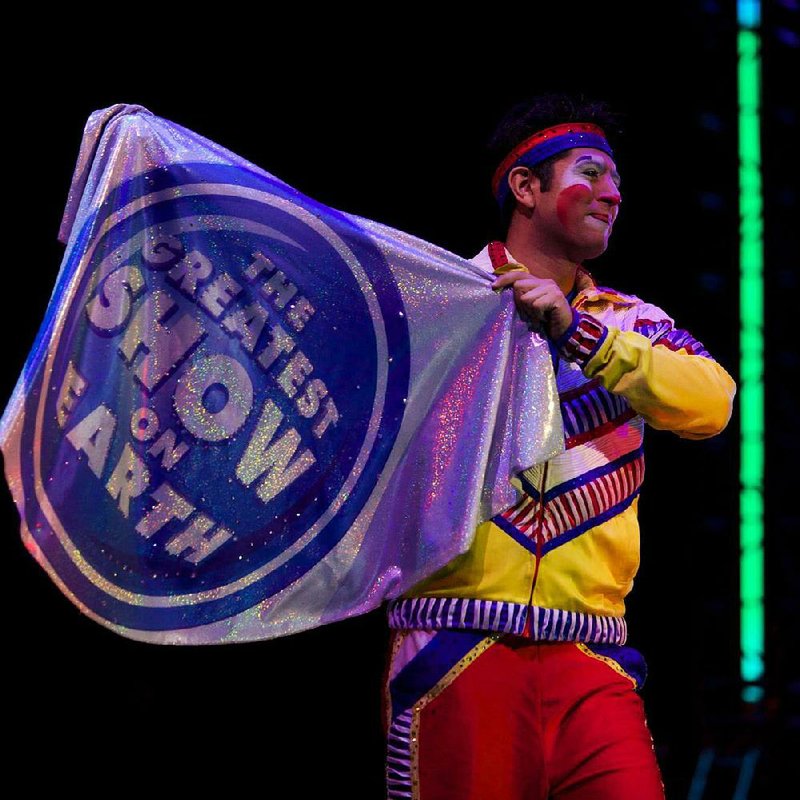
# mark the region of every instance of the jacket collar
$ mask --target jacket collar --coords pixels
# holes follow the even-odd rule
[[[591,273],[584,266],[579,266],[576,274],[575,287],[577,293],[573,301],[575,307],[596,302],[605,302],[620,306],[633,306],[639,301],[635,296],[626,294],[609,287],[598,286]],[[496,240],[487,244],[483,250],[475,257],[474,261],[488,261],[487,267],[496,274],[509,270],[503,268],[508,265],[512,266],[525,267],[515,260],[502,241]]]

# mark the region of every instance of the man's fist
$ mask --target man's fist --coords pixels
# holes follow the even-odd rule
[[[500,289],[512,285],[517,309],[522,317],[552,340],[556,340],[565,333],[572,323],[572,310],[563,292],[553,280],[535,277],[526,271],[514,270],[499,276],[492,285],[492,289]]]

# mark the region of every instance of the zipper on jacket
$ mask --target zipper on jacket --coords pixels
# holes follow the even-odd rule
[[[536,511],[535,528],[535,532],[536,552],[535,556],[536,560],[528,602],[527,617],[524,629],[524,635],[530,637],[531,633],[531,621],[533,613],[532,609],[533,605],[532,601],[541,563],[543,543],[542,529],[543,525],[545,501],[544,501],[547,471],[549,462],[545,462],[543,469],[539,490],[540,498],[538,507]]]
[[[531,633],[531,621],[533,613],[533,598],[542,559],[543,541],[543,526],[544,518],[546,481],[549,462],[544,462],[542,476],[539,488],[540,500],[536,513],[535,532],[536,551],[535,556],[536,560],[528,602],[526,622],[523,631],[523,635],[530,637]],[[550,339],[546,339],[550,354],[557,383],[560,367],[560,354],[553,345]],[[579,293],[576,285],[566,296],[570,306],[574,307],[575,301]]]

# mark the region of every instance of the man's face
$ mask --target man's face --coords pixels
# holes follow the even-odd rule
[[[563,248],[566,255],[577,262],[596,257],[605,251],[620,205],[619,178],[613,159],[602,151],[592,148],[575,148],[566,152],[565,156],[553,165],[553,178],[548,192],[541,192],[537,185],[537,196],[532,220],[542,243],[558,248]]]

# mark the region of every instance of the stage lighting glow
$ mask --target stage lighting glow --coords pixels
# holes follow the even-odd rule
[[[763,696],[765,620],[764,615],[764,354],[763,199],[761,169],[760,117],[760,38],[757,28],[760,21],[760,6],[758,2],[739,0],[738,5],[738,104],[739,158],[740,262],[740,364],[739,389],[740,433],[740,672],[743,685],[743,700],[756,703]]]

